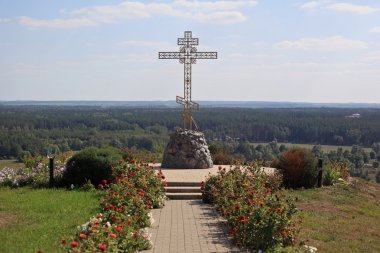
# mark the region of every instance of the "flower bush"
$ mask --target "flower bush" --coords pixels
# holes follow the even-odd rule
[[[238,245],[250,250],[268,250],[280,245],[285,246],[293,245],[296,241],[296,238],[299,231],[299,220],[296,221],[293,217],[297,211],[294,200],[276,192],[272,189],[271,184],[276,182],[273,188],[277,188],[279,183],[273,180],[273,176],[264,174],[254,167],[246,166],[248,167],[236,167],[229,170],[221,168],[216,176],[211,176],[202,184],[204,191],[203,196],[206,201],[212,201],[220,213],[227,221],[228,226],[230,230],[229,234]]]
[[[33,158],[30,158],[28,163],[25,163],[26,167],[22,168],[4,168],[0,170],[0,186],[19,187],[27,186],[34,187],[47,187],[49,183],[49,171],[48,160],[44,159],[41,157],[37,157]],[[65,168],[64,162],[56,158],[54,168],[55,179],[58,180],[61,178]],[[30,162],[32,160],[38,160],[38,163],[34,163]]]
[[[161,171],[157,173],[146,164],[141,164],[131,159],[131,161],[120,161],[112,167],[114,181],[110,183],[103,179],[97,188],[102,191],[102,195],[100,203],[101,213],[95,217],[91,218],[89,222],[79,227],[76,235],[72,238],[71,242],[63,240],[64,247],[68,248],[68,252],[133,252],[140,250],[148,249],[151,245],[150,238],[146,228],[151,224],[152,220],[149,210],[154,207],[160,207],[164,205],[165,197],[165,192],[164,187],[166,184],[164,177]]]

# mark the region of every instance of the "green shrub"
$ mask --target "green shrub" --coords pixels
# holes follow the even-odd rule
[[[77,153],[71,158],[67,162],[65,171],[62,178],[62,182],[67,186],[73,184],[79,186],[84,185],[89,179],[94,185],[98,185],[103,179],[109,180],[112,176],[111,164],[123,158],[121,156],[116,149],[112,148],[87,148]]]
[[[216,165],[228,165],[232,164],[233,160],[231,156],[228,154],[224,152],[219,152],[213,155],[212,154],[213,163]]]
[[[337,183],[340,177],[340,172],[329,166],[329,167],[324,168],[323,173],[323,185],[330,186],[328,185],[332,185],[336,183]]]
[[[278,160],[274,162],[273,166],[281,170],[283,174],[283,181],[285,186],[295,188],[303,187],[307,188],[314,187],[317,181],[318,171],[317,164],[318,162],[316,158],[310,150],[299,148],[292,148],[292,149],[281,154]]]
[[[202,192],[202,198],[205,203],[212,203],[216,200],[215,199],[211,191],[211,190],[215,188],[218,178],[216,175],[211,175],[207,178],[206,183],[202,182],[201,184]]]
[[[323,169],[323,185],[332,185],[338,182],[340,177],[341,178],[347,181],[349,174],[348,164],[344,162],[333,162],[329,164],[324,168]]]
[[[210,176],[205,182],[203,197],[211,199],[213,203],[222,216],[227,220],[227,224],[230,230],[229,234],[236,243],[244,248],[253,252],[260,250],[266,252],[278,246],[290,246],[296,243],[299,230],[299,225],[300,221],[295,219],[294,215],[297,211],[294,199],[288,197],[275,191],[266,185],[271,183],[266,174],[261,172],[256,168],[247,166],[243,167],[238,166],[231,170],[221,169],[216,176]]]

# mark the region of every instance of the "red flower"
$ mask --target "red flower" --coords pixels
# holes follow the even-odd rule
[[[278,213],[282,212],[281,211],[281,209],[280,208],[276,208],[275,212]]]
[[[234,206],[236,210],[239,210],[240,209],[240,205],[239,204],[235,204],[235,206]]]
[[[132,235],[136,238],[138,238],[139,234],[136,232]]]
[[[100,182],[105,185],[106,183],[107,185],[107,179],[106,181],[105,179]]]
[[[99,244],[99,248],[101,251],[105,251],[107,247],[105,244]]]
[[[67,241],[64,239],[62,241],[61,239],[61,244],[66,244]]]
[[[220,166],[219,165],[218,170],[222,170],[222,166]]]
[[[112,238],[116,238],[118,236],[115,234],[111,233],[110,236]]]
[[[123,228],[119,227],[115,229],[117,230],[116,231],[120,233],[122,230],[122,229]]]
[[[101,184],[99,184],[98,187],[99,190],[103,189],[103,185]]]
[[[78,246],[78,242],[74,241],[72,242],[71,243],[72,248],[73,247],[77,247]]]
[[[200,184],[201,188],[204,188],[205,186],[205,182],[203,180]]]
[[[88,237],[84,234],[82,232],[79,236],[80,238],[85,239]]]
[[[239,217],[239,222],[244,223],[250,222],[249,221],[249,219],[248,219],[243,215]]]
[[[284,237],[287,236],[287,232],[284,230],[282,231],[281,232],[281,233]]]
[[[163,179],[165,179],[165,176],[163,175],[160,177]]]

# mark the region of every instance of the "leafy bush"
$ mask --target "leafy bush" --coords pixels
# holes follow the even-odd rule
[[[228,154],[224,152],[219,152],[213,155],[212,154],[213,163],[216,165],[228,165],[232,164],[233,160],[231,156],[231,155]]]
[[[281,154],[278,160],[274,162],[273,166],[281,170],[283,174],[283,181],[285,186],[295,188],[303,187],[307,188],[314,187],[317,181],[318,171],[317,164],[317,160],[310,150],[298,148],[292,148],[292,149]]]
[[[151,248],[150,236],[145,228],[151,224],[151,217],[148,210],[154,206],[163,206],[165,199],[165,192],[164,187],[166,183],[163,175],[160,171],[157,173],[146,164],[130,163],[120,161],[112,169],[115,176],[114,181],[110,183],[103,179],[97,187],[103,191],[100,205],[101,209],[101,213],[95,217],[91,218],[89,222],[80,226],[76,235],[69,240],[63,240],[64,247],[70,252],[134,252]]]
[[[202,198],[205,203],[211,203],[215,202],[216,199],[214,197],[212,193],[212,189],[214,189],[218,180],[218,176],[214,175],[210,175],[207,179],[207,183],[203,182],[201,182]]]
[[[323,185],[332,185],[338,182],[340,178],[347,180],[347,179],[349,175],[349,171],[348,164],[345,162],[333,162],[329,164],[324,168],[323,169]]]
[[[111,164],[116,161],[120,160],[122,158],[116,149],[112,148],[104,148],[100,149],[96,148],[87,148],[77,153],[67,161],[66,170],[63,175],[62,182],[68,186],[72,184],[77,185],[84,185],[89,179],[94,185],[98,185],[103,179],[110,180],[112,176]]]
[[[336,183],[337,183],[340,177],[340,175],[339,171],[335,170],[336,169],[329,167],[325,167],[323,171],[323,185],[330,186],[328,185],[332,185]]]
[[[270,176],[263,173],[253,167],[236,167],[228,171],[223,167],[216,176],[212,176],[207,179],[204,186],[205,190],[203,196],[208,200],[212,200],[217,209],[226,220],[230,230],[229,234],[237,244],[249,250],[253,251],[262,250],[266,251],[280,245],[284,246],[293,245],[296,241],[296,237],[299,231],[299,221],[294,220],[293,216],[297,211],[294,200],[281,194],[275,192],[270,188],[265,186],[270,184]]]

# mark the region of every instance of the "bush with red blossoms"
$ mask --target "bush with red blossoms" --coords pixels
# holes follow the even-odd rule
[[[165,198],[165,192],[164,187],[166,183],[163,179],[164,177],[161,171],[156,172],[146,164],[141,164],[134,161],[132,162],[120,161],[112,167],[114,181],[110,183],[103,179],[98,187],[102,191],[102,195],[100,203],[101,213],[82,226],[79,225],[77,235],[71,241],[67,240],[62,241],[68,252],[133,252],[150,248],[151,244],[149,235],[146,229],[151,223],[150,209],[154,207],[160,207],[164,205]]]
[[[294,215],[297,211],[294,200],[275,191],[280,183],[276,179],[278,175],[267,175],[252,167],[236,167],[230,170],[223,169],[219,170],[217,176],[212,176],[205,182],[203,194],[205,202],[211,201],[220,213],[227,221],[228,226],[230,230],[229,234],[238,245],[246,249],[256,251],[261,250],[265,251],[280,246],[287,246],[294,245],[299,231],[299,225],[300,221],[294,219]]]

